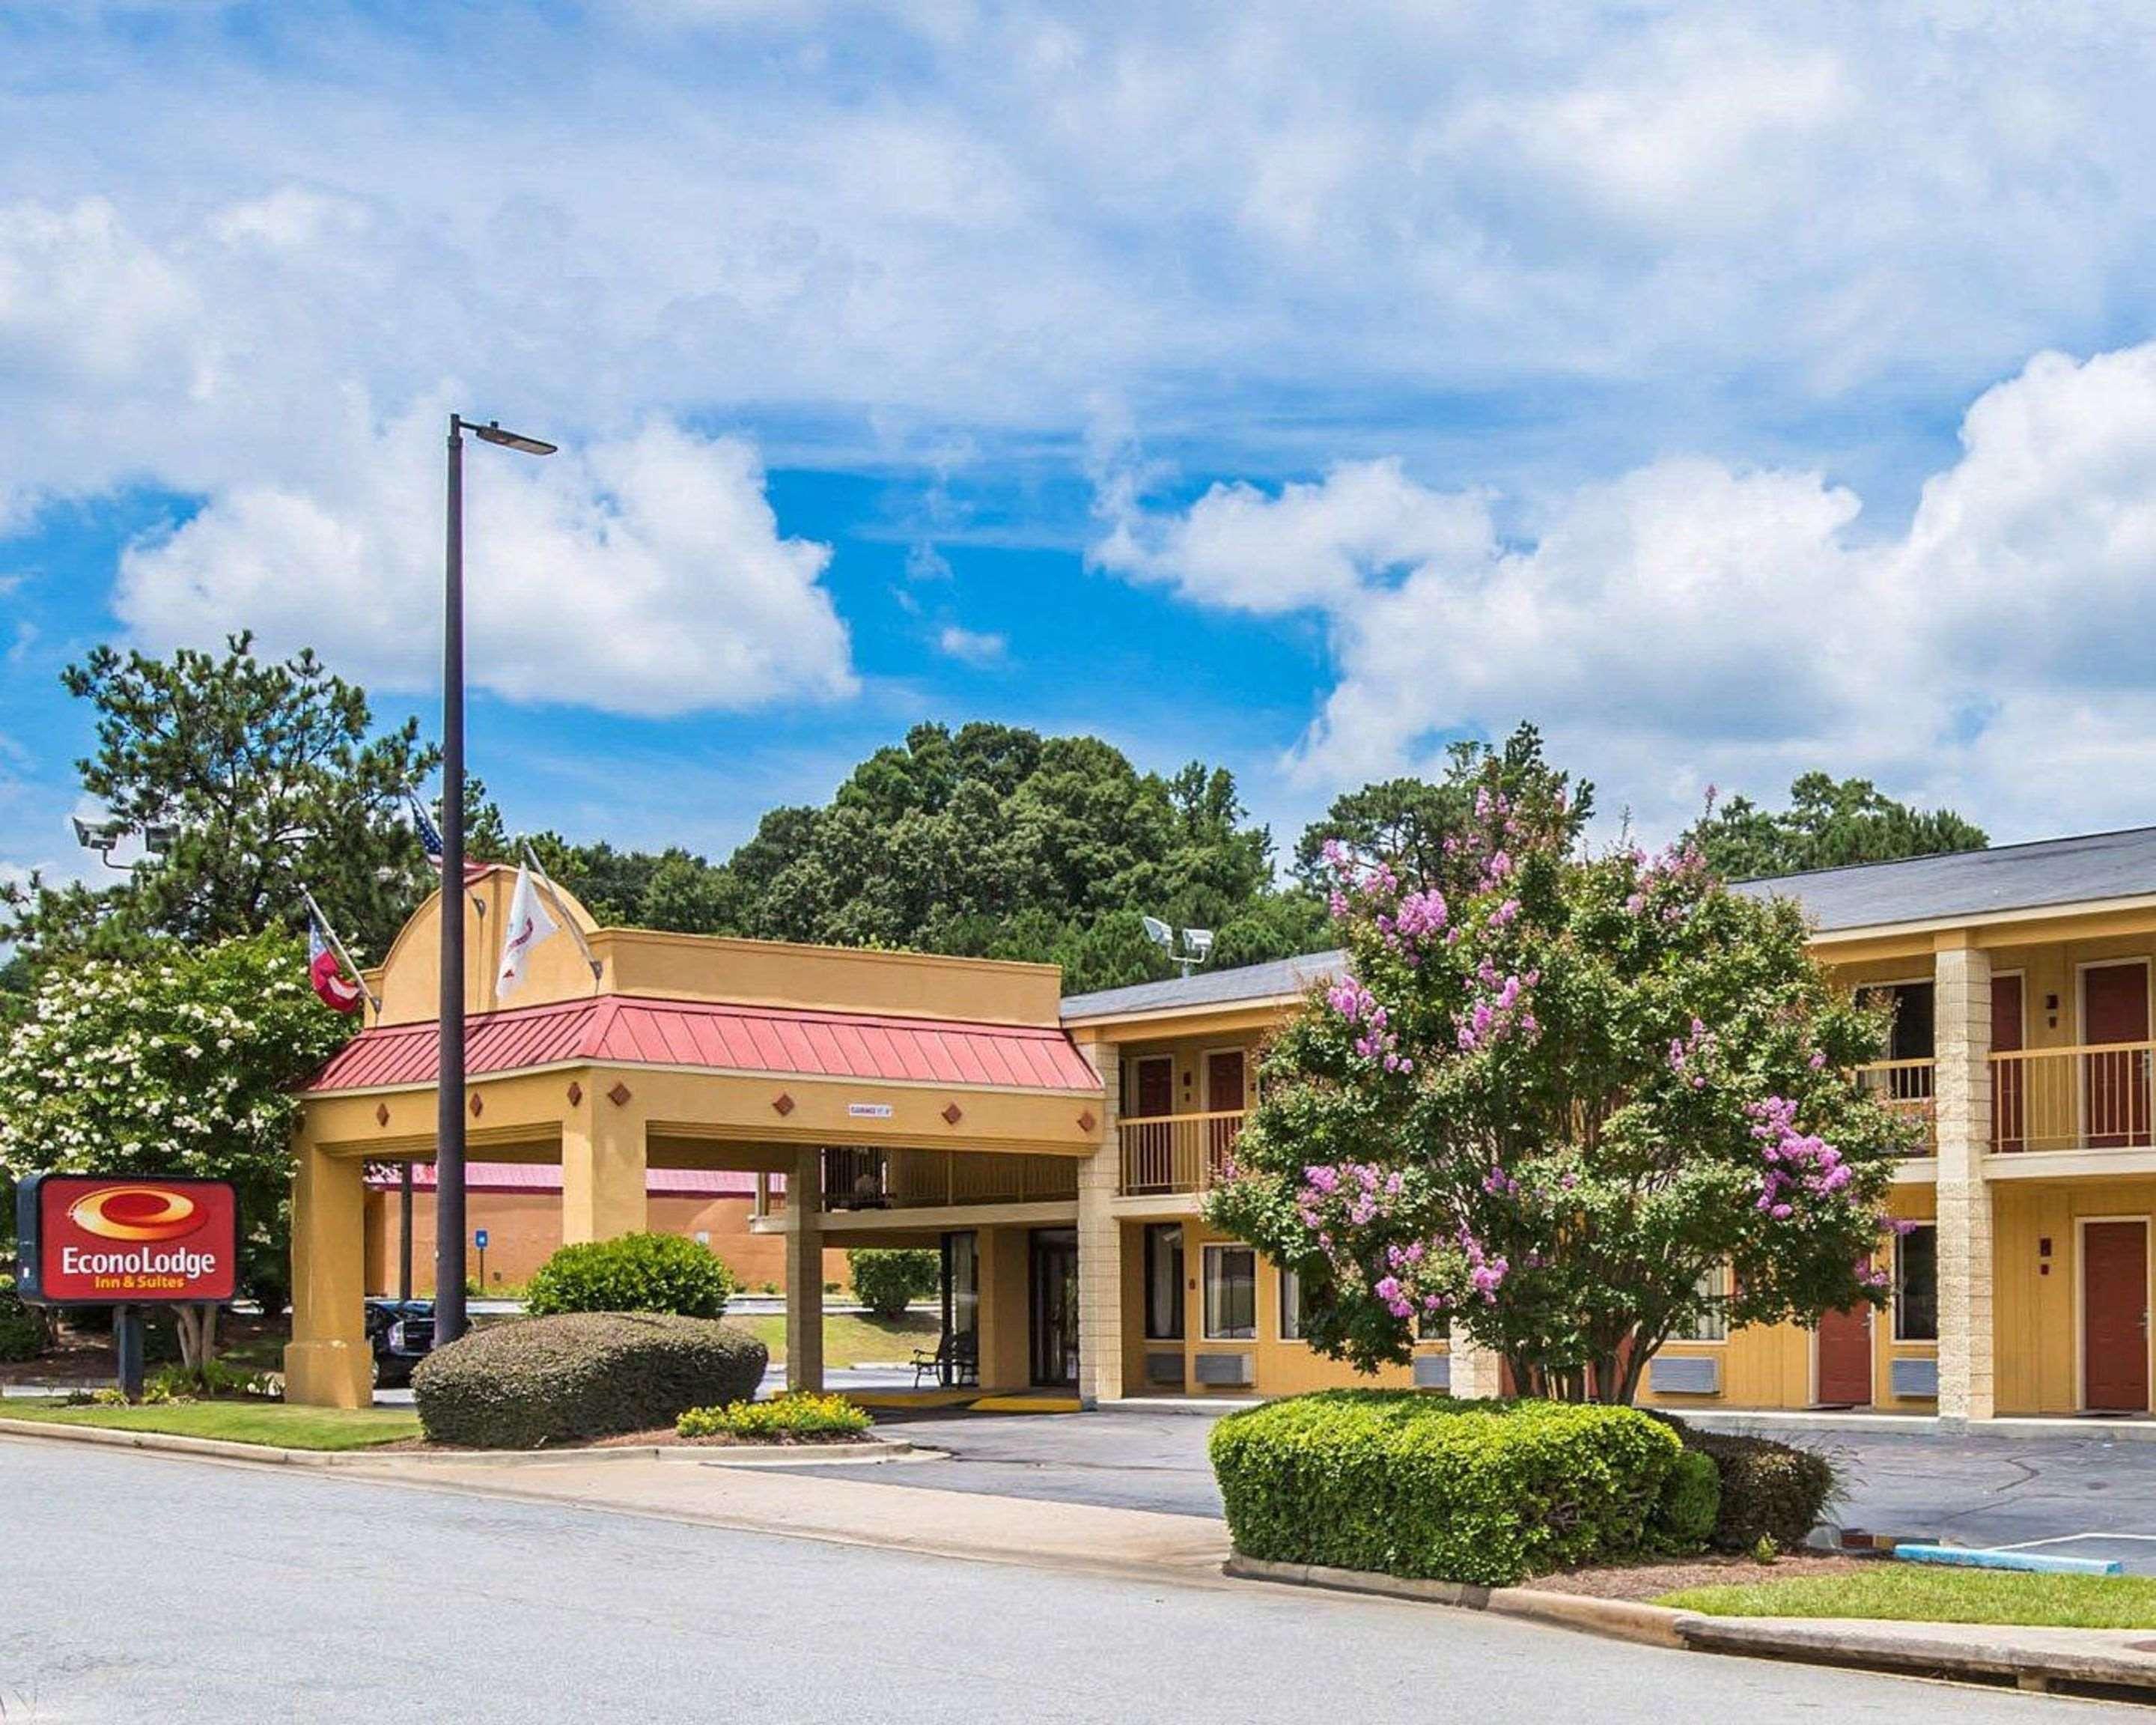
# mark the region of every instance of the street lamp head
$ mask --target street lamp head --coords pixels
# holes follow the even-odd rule
[[[485,425],[474,425],[470,428],[480,440],[531,454],[542,456],[556,453],[558,445],[501,428],[498,421],[491,421]]]
[[[93,821],[77,815],[70,818],[78,842],[82,847],[108,856],[116,845],[124,829],[119,822],[112,820]]]

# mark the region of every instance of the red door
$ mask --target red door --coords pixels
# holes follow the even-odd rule
[[[2084,1405],[2092,1411],[2146,1412],[2149,1406],[2149,1370],[2148,1352],[2148,1242],[2146,1224],[2140,1221],[2087,1223],[2082,1235],[2083,1263]]]
[[[1135,1193],[1158,1193],[1174,1189],[1175,1171],[1173,1124],[1174,1063],[1171,1056],[1162,1055],[1137,1058],[1125,1068],[1131,1079],[1129,1117],[1124,1134],[1124,1189]]]
[[[1871,1333],[1872,1307],[1863,1303],[1853,1307],[1824,1314],[1816,1332],[1817,1404],[1827,1406],[1869,1406],[1872,1401]]]
[[[2092,1148],[2149,1145],[2149,1054],[2146,1047],[2129,1047],[2083,1055],[2084,1142]],[[2149,1034],[2147,967],[2137,963],[2092,967],[2082,973],[2083,1040],[2088,1045],[2148,1043]]]
[[[1994,1062],[1994,1145],[2002,1151],[2020,1151],[2026,1146],[2026,1063],[2018,1060]],[[2011,1053],[2023,1048],[2023,978],[2019,975],[2001,975],[1993,978],[1991,1047],[1995,1053]]]
[[[1218,1178],[1242,1127],[1240,1114],[1245,1106],[1245,1060],[1241,1050],[1210,1052],[1206,1057],[1206,1107],[1213,1115],[1233,1114],[1236,1118],[1215,1118],[1208,1122],[1211,1172]]]

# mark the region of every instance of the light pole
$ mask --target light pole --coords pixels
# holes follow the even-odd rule
[[[553,444],[502,429],[496,421],[480,425],[452,413],[448,429],[444,660],[441,933],[436,1189],[435,1344],[457,1340],[466,1329],[465,1255],[465,1040],[464,712],[462,434],[468,429],[482,441],[541,457],[556,452]]]

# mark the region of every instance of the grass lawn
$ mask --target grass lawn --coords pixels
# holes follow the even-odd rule
[[[1970,1570],[1881,1561],[1851,1573],[1687,1589],[1662,1596],[1653,1603],[1715,1615],[1860,1618],[1919,1621],[2118,1629],[2156,1628],[2156,1577],[2106,1577]]]
[[[824,1319],[825,1365],[829,1368],[846,1368],[865,1363],[908,1362],[914,1349],[934,1350],[940,1334],[940,1318],[934,1312],[913,1311],[892,1322],[865,1314],[828,1313]],[[730,1320],[750,1329],[766,1345],[774,1363],[783,1362],[785,1356],[784,1336],[785,1321],[783,1314],[753,1314]]]
[[[314,1450],[352,1450],[416,1437],[420,1434],[416,1414],[408,1408],[336,1409],[253,1401],[203,1402],[134,1406],[66,1406],[51,1403],[28,1403],[11,1399],[0,1409],[0,1416],[121,1430],[152,1432]]]

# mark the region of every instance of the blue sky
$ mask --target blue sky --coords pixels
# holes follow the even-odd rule
[[[0,868],[79,868],[65,833],[86,727],[55,675],[96,640],[163,649],[249,626],[278,651],[310,643],[394,714],[432,711],[441,418],[453,406],[560,438],[553,461],[473,455],[473,761],[519,826],[724,852],[772,803],[822,798],[850,762],[921,718],[988,717],[1107,735],[1147,767],[1224,761],[1283,841],[1339,788],[1431,763],[1449,737],[1542,722],[1559,756],[1656,834],[1688,818],[1709,783],[1769,795],[1815,765],[1958,806],[2005,839],[2145,821],[2155,812],[2156,639],[2156,120],[2146,99],[2156,44],[2138,8],[1851,7],[1237,4],[1144,9],[764,0],[290,8],[29,0],[0,13]]]

